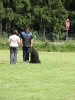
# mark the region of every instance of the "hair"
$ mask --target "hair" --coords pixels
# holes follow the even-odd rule
[[[13,33],[14,34],[18,34],[18,30],[14,30]]]
[[[24,29],[28,29],[26,28],[30,29],[28,30],[32,29],[28,26]]]

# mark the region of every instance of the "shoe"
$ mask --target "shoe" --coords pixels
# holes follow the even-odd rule
[[[28,59],[27,61],[26,59],[26,63],[29,63]]]
[[[22,61],[25,63],[29,63],[29,61],[27,59],[26,61]]]

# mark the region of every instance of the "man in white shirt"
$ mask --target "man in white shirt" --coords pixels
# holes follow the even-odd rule
[[[19,42],[20,44],[20,40],[19,36],[16,35],[18,35],[18,31],[16,30],[14,30],[13,33],[14,34],[9,37],[10,49],[10,64],[16,64],[17,60],[18,47]]]

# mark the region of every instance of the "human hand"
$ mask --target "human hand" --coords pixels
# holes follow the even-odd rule
[[[32,44],[30,46],[32,49]]]

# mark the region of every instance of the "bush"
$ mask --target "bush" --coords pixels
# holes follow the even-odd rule
[[[4,37],[0,37],[0,50],[3,49],[8,49],[9,47],[8,39]]]
[[[74,40],[70,40],[68,41],[63,43],[60,47],[60,51],[63,52],[75,52],[75,41]]]
[[[75,41],[74,40],[70,40],[68,41],[64,41],[60,43],[58,42],[51,42],[47,41],[38,43],[40,42],[35,42],[34,40],[34,46],[37,50],[41,51],[54,52],[58,52],[56,51],[63,52],[75,52]]]
[[[55,45],[49,42],[50,41],[47,41],[39,43],[37,42],[38,43],[34,42],[34,46],[37,50],[41,51],[45,51],[50,52],[51,50],[51,52],[55,51],[59,51],[58,45]]]
[[[48,41],[45,37],[39,37],[39,35],[37,39],[34,39],[34,43],[33,46],[39,51],[44,51],[51,52],[55,52],[57,51],[60,52],[58,51],[63,52],[75,52],[75,41],[73,40],[64,41],[60,43],[61,42],[52,42]],[[1,35],[0,40],[0,50],[5,49],[9,49],[8,37],[4,36],[6,37],[2,37]],[[20,45],[19,48],[20,49],[22,49]]]

